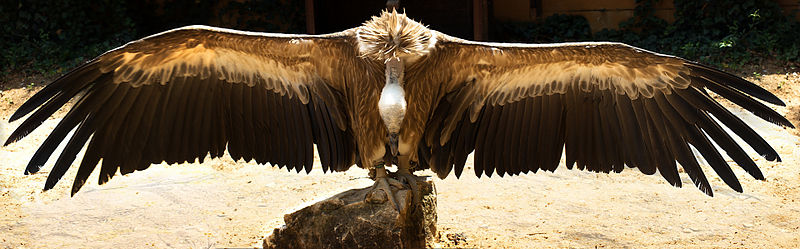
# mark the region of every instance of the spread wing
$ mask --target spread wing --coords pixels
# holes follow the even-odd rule
[[[637,168],[645,174],[653,174],[657,171],[672,185],[681,186],[676,160],[701,191],[712,196],[712,190],[690,147],[695,147],[726,184],[737,191],[742,191],[738,180],[713,143],[718,145],[744,170],[757,179],[765,179],[754,162],[719,124],[724,124],[768,160],[781,160],[775,150],[746,124],[714,100],[705,90],[710,90],[764,119],[779,125],[792,126],[786,119],[754,98],[778,105],[785,105],[777,97],[756,85],[730,74],[679,58],[658,54],[617,43],[585,43],[538,45],[518,45],[468,42],[440,35],[442,39],[426,61],[421,61],[417,67],[429,69],[407,77],[409,81],[423,81],[429,84],[441,84],[443,96],[430,118],[419,152],[421,164],[430,168],[443,178],[453,170],[457,177],[461,174],[467,155],[474,150],[474,170],[477,175],[514,175],[542,169],[552,171],[559,165],[562,151],[566,150],[566,166],[598,172],[620,172],[624,165]]]
[[[102,158],[99,183],[107,182],[118,170],[123,174],[145,169],[152,163],[175,163],[222,156],[227,148],[233,159],[254,160],[292,169],[310,171],[313,163],[313,144],[317,145],[324,170],[345,170],[355,162],[355,148],[341,93],[345,82],[343,72],[365,66],[356,59],[350,31],[320,36],[285,35],[245,32],[200,26],[190,26],[147,37],[103,54],[61,77],[41,90],[19,108],[9,120],[16,120],[35,110],[6,141],[6,145],[24,137],[71,99],[78,96],[75,104],[38,149],[28,165],[25,174],[37,172],[69,132],[77,127],[48,177],[45,190],[52,188],[68,169],[88,140],[88,146],[73,185],[72,194],[77,192]]]

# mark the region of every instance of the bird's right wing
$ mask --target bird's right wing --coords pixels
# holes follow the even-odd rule
[[[712,91],[766,120],[782,126],[793,127],[789,121],[756,99],[783,106],[782,101],[764,89],[738,77],[676,57],[658,54],[618,43],[516,44],[483,43],[463,41],[440,35],[436,49],[416,66],[422,69],[406,76],[409,82],[442,86],[442,97],[429,121],[420,150],[420,162],[444,178],[452,169],[457,176],[462,172],[467,155],[474,150],[474,169],[476,174],[517,174],[539,170],[555,170],[559,164],[562,151],[566,151],[567,166],[598,172],[622,171],[624,165],[637,168],[647,174],[661,173],[668,182],[676,186],[681,186],[676,161],[680,163],[695,184],[704,192],[711,195],[711,188],[689,146],[695,147],[725,183],[738,191],[742,191],[738,180],[714,143],[718,145],[741,167],[757,179],[763,179],[763,175],[753,161],[720,125],[726,126],[768,160],[780,160],[774,149],[750,127],[714,100],[705,90]]]
[[[28,165],[25,173],[34,173],[38,171],[69,132],[77,127],[48,177],[44,190],[52,188],[68,169],[88,140],[88,146],[73,185],[72,194],[79,190],[100,160],[103,159],[99,182],[104,183],[119,171],[123,174],[148,168],[150,164],[163,162],[175,163],[222,156],[227,149],[234,159],[243,159],[310,171],[313,163],[313,144],[317,145],[324,170],[345,170],[356,161],[355,147],[342,94],[348,82],[368,81],[363,74],[346,75],[350,70],[363,70],[371,66],[356,57],[351,31],[319,36],[255,33],[199,26],[190,26],[169,31],[138,40],[104,54],[69,72],[41,90],[19,108],[9,120],[14,121],[35,110],[8,138],[6,145],[24,137],[72,98],[80,96],[75,104],[39,148]]]

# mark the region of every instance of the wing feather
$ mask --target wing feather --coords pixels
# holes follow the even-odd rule
[[[625,165],[636,168],[648,175],[658,172],[672,185],[680,187],[681,181],[677,169],[678,162],[701,192],[712,195],[712,189],[695,156],[702,156],[725,183],[736,191],[742,192],[741,184],[716,146],[722,149],[742,168],[757,179],[763,179],[763,175],[753,161],[719,124],[724,124],[768,160],[780,160],[774,149],[750,127],[714,100],[704,89],[710,90],[764,119],[778,125],[792,127],[791,123],[772,109],[755,99],[783,106],[782,101],[759,86],[727,73],[679,58],[658,54],[617,43],[578,43],[531,45],[469,42],[439,34],[438,44],[428,56],[438,58],[438,62],[415,66],[429,71],[414,74],[406,80],[432,83],[445,79],[446,89],[458,89],[459,98],[443,97],[456,91],[445,92],[439,104],[450,108],[435,108],[432,117],[447,116],[426,128],[422,142],[420,154],[448,153],[452,155],[475,150],[475,174],[491,176],[493,171],[502,176],[543,169],[553,171],[558,165],[562,152],[566,152],[566,167],[599,172],[621,172]],[[456,160],[430,168],[441,177],[446,176],[452,168],[459,173],[465,161]],[[465,123],[472,124],[478,130],[473,145],[460,138],[469,135],[470,130],[450,127],[462,127]],[[440,148],[466,148],[456,152]],[[431,141],[441,142],[438,146],[432,146]],[[693,154],[691,146],[698,150],[698,155]]]
[[[508,170],[507,166],[509,162],[506,160],[511,152],[508,150],[512,148],[506,146],[506,143],[512,139],[513,133],[512,126],[505,129],[497,129],[496,135],[492,136],[494,140],[492,147],[497,149],[499,153],[493,154],[494,158],[492,164],[496,166],[496,173],[501,177],[505,175]],[[505,123],[513,124],[517,122],[509,122],[510,113],[515,109],[511,106],[503,106],[500,110],[500,115],[498,120],[493,120],[498,124],[507,124]]]
[[[522,153],[513,153],[509,150],[514,150],[520,148],[522,136],[526,135],[522,132],[526,131],[522,127],[526,122],[524,112],[524,106],[513,106],[511,111],[507,116],[506,122],[514,122],[512,126],[511,126],[507,136],[505,139],[506,143],[502,143],[506,146],[503,148],[504,152],[502,158],[505,159],[504,166],[509,167],[508,171],[509,175],[515,175],[519,174],[521,170],[519,166],[524,160],[519,159]],[[516,123],[512,120],[510,121],[511,117],[516,117]]]
[[[111,117],[113,113],[117,112],[117,108],[131,95],[127,94],[131,86],[125,85],[118,85],[113,90],[112,97],[107,100],[103,105],[102,109],[97,110],[97,120],[100,121],[96,127],[98,128],[97,133],[99,133],[98,140],[104,145],[97,149],[102,151],[101,153],[108,156],[103,160],[99,178],[99,183],[104,183],[114,176],[117,171],[118,160],[116,150],[108,147],[113,144],[113,141],[115,136],[114,127],[110,124],[114,123],[114,119]]]
[[[605,91],[603,94],[603,99],[604,105],[598,109],[600,113],[599,116],[605,120],[601,122],[606,139],[605,148],[607,150],[606,154],[609,158],[612,166],[613,171],[618,173],[622,171],[624,167],[624,156],[623,152],[625,148],[625,145],[621,146],[617,146],[619,142],[624,141],[621,134],[621,127],[615,106],[616,104],[614,96],[609,92]],[[549,144],[550,148],[555,145]],[[553,130],[558,129],[555,126]]]
[[[666,118],[666,122],[662,123],[664,129],[664,133],[669,135],[663,137],[667,140],[663,144],[663,152],[659,153],[660,157],[658,161],[658,171],[672,186],[680,186],[681,181],[677,171],[677,166],[672,155],[677,149],[680,144],[687,142],[683,140],[686,134],[680,131],[684,131],[685,126],[683,122],[679,122],[680,118],[671,107],[667,106],[663,100],[663,94],[658,94],[653,97],[655,97],[655,102],[651,101],[647,101],[651,111],[661,112],[662,116]]]
[[[66,172],[79,152],[88,142],[88,146],[73,184],[72,195],[80,189],[102,158],[99,183],[105,183],[118,172],[125,174],[145,169],[151,164],[160,162],[175,163],[202,160],[207,156],[221,157],[227,149],[233,158],[272,164],[290,169],[310,171],[313,160],[313,144],[317,144],[326,169],[345,170],[355,162],[355,147],[349,127],[349,116],[345,115],[342,79],[348,66],[357,65],[361,68],[373,65],[355,56],[354,34],[352,30],[326,35],[287,35],[247,32],[198,26],[189,26],[150,36],[108,52],[67,73],[37,93],[11,116],[12,122],[33,112],[8,139],[5,144],[17,141],[35,129],[56,111],[76,96],[82,96],[37,151],[26,169],[26,173],[37,173],[71,130],[75,130],[48,177],[45,189],[51,189]],[[347,79],[362,82],[372,78]],[[340,63],[329,63],[335,57]]]
[[[566,116],[563,107],[563,98],[559,95],[548,95],[550,100],[547,104],[548,108],[547,109],[550,114],[548,117],[550,121],[543,123],[550,125],[551,129],[547,129],[550,133],[552,140],[541,146],[546,146],[549,151],[545,156],[550,159],[542,162],[544,163],[541,167],[543,170],[554,171],[560,162],[562,155],[565,142],[565,128],[564,124]],[[527,170],[522,171],[527,173]]]
[[[268,163],[267,157],[269,158],[268,154],[269,150],[267,146],[269,143],[268,135],[269,131],[267,130],[270,126],[265,123],[269,120],[268,116],[268,112],[266,108],[268,105],[265,103],[267,94],[266,91],[252,91],[251,99],[250,100],[251,106],[250,115],[252,122],[250,122],[249,126],[252,130],[252,134],[249,135],[256,141],[251,149],[253,157],[257,163],[262,164]]]

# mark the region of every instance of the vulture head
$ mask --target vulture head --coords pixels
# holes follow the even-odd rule
[[[383,11],[379,16],[375,16],[356,29],[356,36],[358,47],[358,52],[360,56],[386,62],[393,59],[398,58],[408,62],[412,62],[429,53],[433,48],[436,42],[434,32],[422,24],[407,17],[405,13],[399,13],[394,9],[391,11]]]

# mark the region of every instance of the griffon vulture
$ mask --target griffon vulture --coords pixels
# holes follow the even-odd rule
[[[146,37],[105,53],[62,76],[31,97],[9,119],[14,121],[34,112],[7,139],[6,145],[24,137],[73,97],[77,101],[33,156],[24,173],[36,173],[70,131],[76,128],[48,177],[44,189],[51,189],[67,171],[81,149],[89,143],[71,189],[75,195],[101,160],[99,184],[105,183],[118,172],[125,175],[158,162],[178,163],[222,156],[227,149],[232,158],[310,172],[316,144],[323,171],[345,171],[354,164],[373,171],[376,190],[390,191],[387,184],[415,182],[414,171],[428,168],[442,178],[452,173],[461,176],[468,154],[474,153],[474,173],[501,176],[556,169],[565,150],[567,167],[598,172],[619,172],[627,165],[649,175],[658,172],[671,184],[679,187],[678,162],[699,189],[712,196],[711,187],[690,146],[694,147],[728,186],[741,193],[742,187],[716,145],[755,179],[765,179],[757,166],[721,125],[727,127],[767,160],[781,160],[775,150],[756,132],[712,98],[708,90],[777,125],[793,127],[789,121],[758,100],[781,106],[785,104],[772,93],[739,77],[697,63],[619,43],[602,42],[547,44],[518,44],[473,42],[445,35],[393,11],[382,13],[356,28],[326,35],[295,35],[247,32],[202,26],[188,26]],[[399,166],[396,176],[388,176],[384,164]]]

